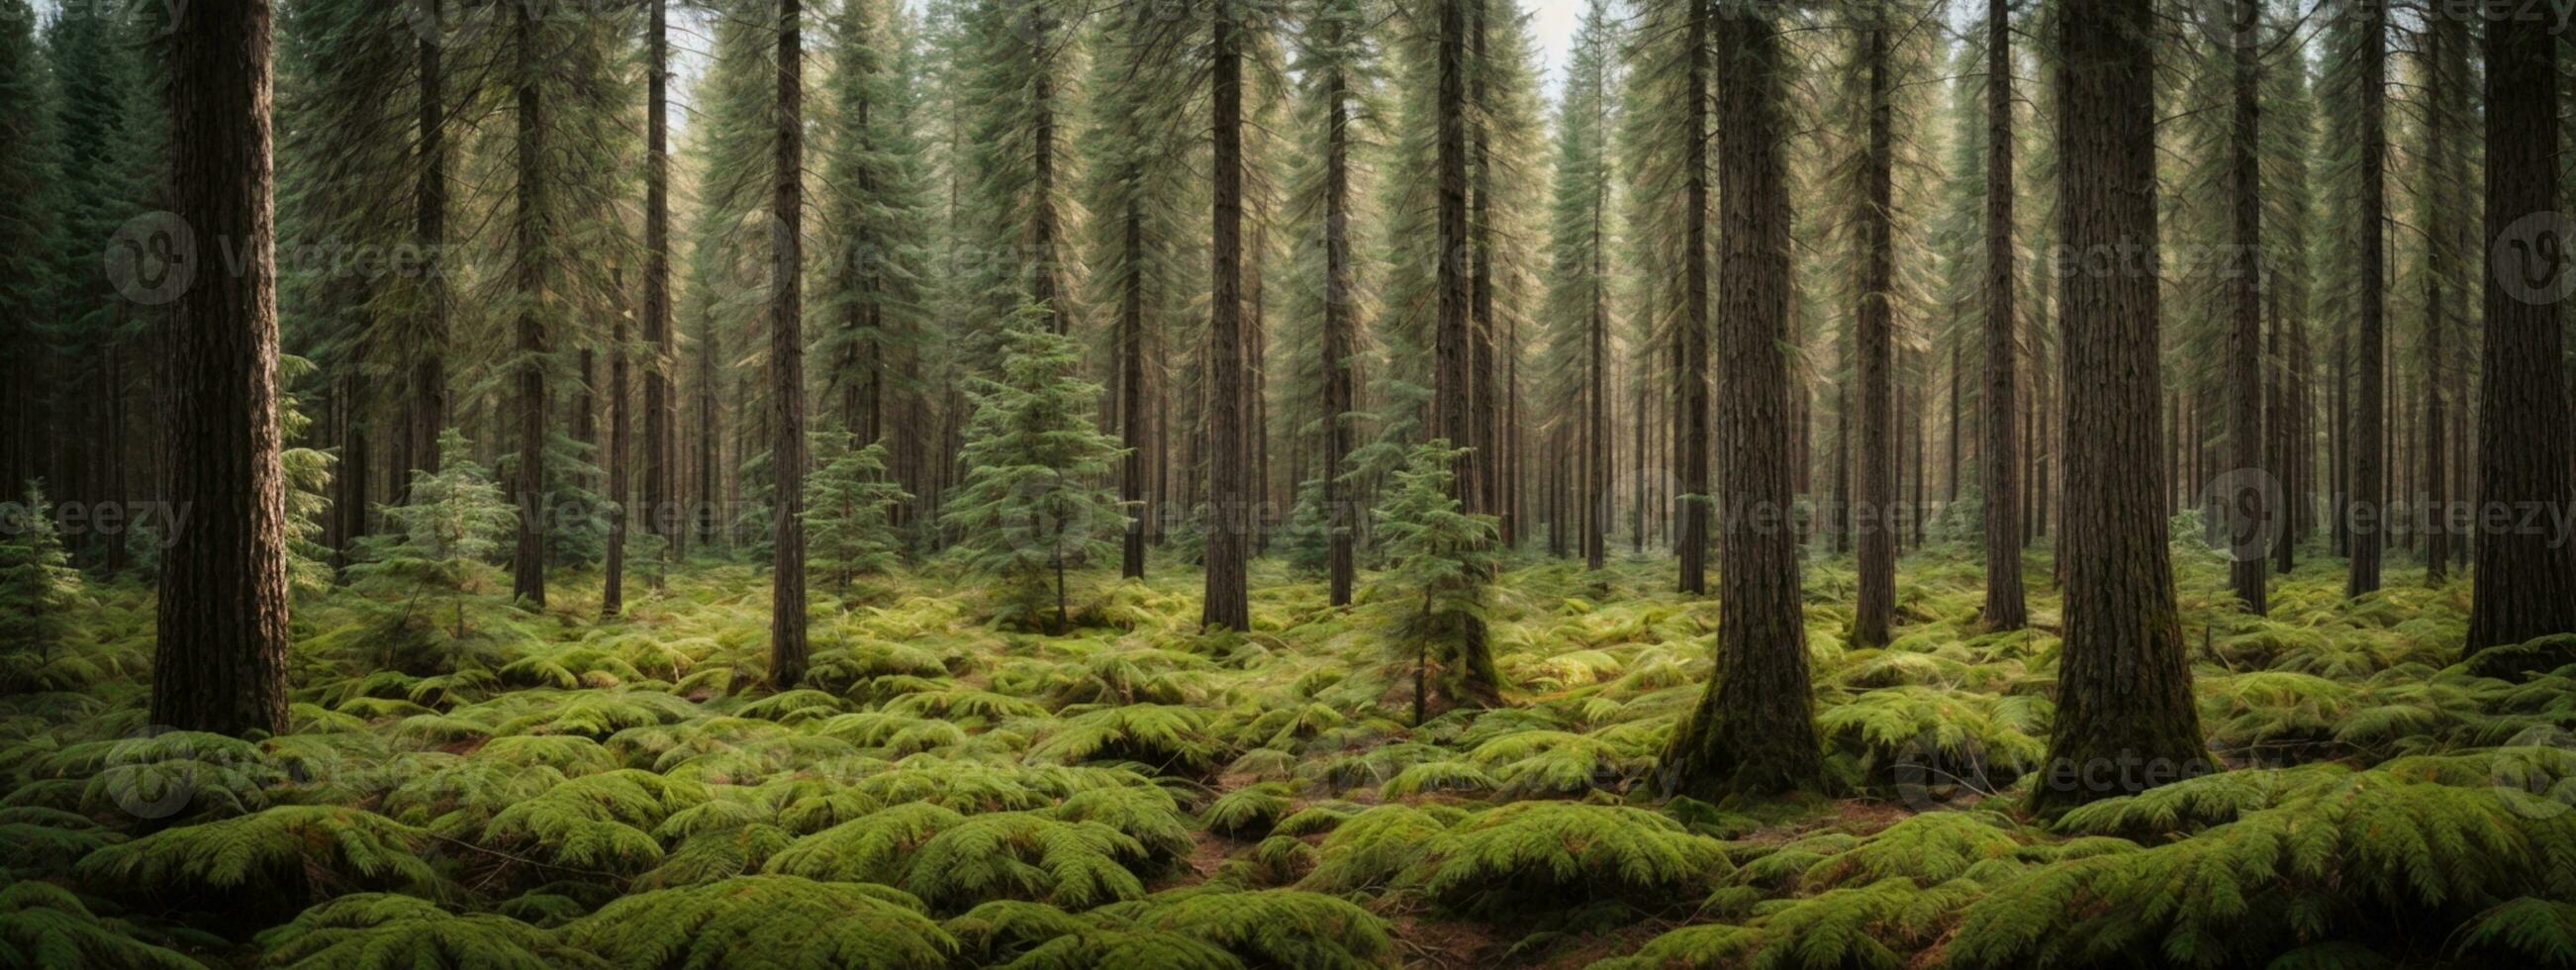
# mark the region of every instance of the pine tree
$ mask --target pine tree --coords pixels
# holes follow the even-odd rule
[[[836,591],[846,592],[856,576],[887,573],[899,562],[902,544],[889,518],[891,512],[914,498],[886,477],[886,449],[881,441],[859,446],[853,433],[819,433],[817,437],[824,445],[816,450],[820,465],[806,483],[805,522],[808,529],[809,566],[829,576]]]
[[[1383,599],[1404,611],[1394,626],[1393,640],[1412,654],[1414,674],[1414,723],[1423,722],[1435,683],[1441,698],[1454,706],[1490,706],[1498,702],[1494,687],[1501,681],[1482,642],[1495,562],[1493,550],[1498,524],[1493,516],[1466,513],[1451,480],[1462,451],[1440,439],[1416,445],[1405,468],[1394,473],[1391,487],[1372,512],[1377,536],[1392,564],[1379,579]]]
[[[82,575],[71,568],[41,485],[29,482],[22,503],[0,505],[0,641],[9,651],[35,653],[38,662],[24,666],[40,666],[71,633],[70,615],[82,595]],[[28,689],[31,685],[10,684],[8,690]],[[10,663],[12,670],[22,665]]]
[[[1079,344],[1051,328],[1055,316],[1036,304],[1010,316],[1002,332],[1000,377],[975,380],[975,412],[961,457],[968,469],[963,487],[949,500],[942,524],[961,537],[955,551],[971,569],[1001,579],[1001,619],[1034,624],[1044,616],[1052,592],[1053,618],[1047,629],[1060,632],[1068,626],[1066,575],[1108,555],[1106,538],[1126,528],[1126,518],[1113,492],[1092,483],[1109,472],[1121,449],[1092,423],[1101,386],[1079,379]]]
[[[381,510],[388,523],[387,533],[362,539],[358,560],[350,569],[352,584],[363,591],[394,593],[404,598],[406,608],[396,619],[397,626],[408,624],[411,603],[424,593],[444,594],[453,615],[451,635],[460,641],[468,635],[466,594],[486,582],[492,559],[499,553],[504,538],[514,533],[518,513],[489,472],[473,460],[470,444],[461,432],[451,428],[441,433],[437,471],[416,470],[407,484],[407,502]]]
[[[56,110],[48,65],[35,39],[36,14],[25,0],[0,0],[0,102],[17,107],[0,115],[0,253],[44,254],[63,202],[53,118]],[[16,259],[10,274],[0,280],[0,345],[17,349],[11,386],[0,390],[0,482],[19,482],[38,476],[39,404],[50,375],[37,322],[49,314],[60,287],[49,258]]]

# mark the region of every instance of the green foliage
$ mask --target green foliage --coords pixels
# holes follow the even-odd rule
[[[1094,483],[1109,472],[1120,447],[1092,423],[1101,387],[1079,379],[1080,349],[1068,336],[1049,329],[1046,311],[1025,306],[1011,316],[1005,328],[1000,378],[978,380],[974,386],[975,412],[961,456],[968,476],[942,515],[942,524],[960,538],[954,551],[969,568],[1002,581],[1001,619],[1033,625],[1053,609],[1052,630],[1066,625],[1065,574],[1110,555],[1107,537],[1124,532],[1127,518],[1115,495]]]
[[[503,968],[533,970],[562,966],[589,967],[606,966],[595,957],[559,943],[550,933],[508,917],[494,914],[449,912],[430,902],[408,896],[360,893],[338,897],[305,910],[292,921],[259,934],[269,962],[282,966],[368,970],[402,970],[406,968]]]
[[[1492,516],[1466,514],[1452,492],[1453,469],[1465,452],[1437,439],[1411,449],[1406,467],[1394,473],[1394,487],[1373,510],[1378,546],[1392,563],[1379,580],[1380,597],[1402,611],[1393,625],[1392,638],[1413,660],[1418,678],[1437,680],[1443,696],[1460,701],[1492,690],[1499,678],[1484,642],[1499,525]]]
[[[808,566],[831,577],[835,588],[846,590],[855,576],[884,573],[895,566],[901,543],[888,517],[892,508],[911,502],[913,497],[885,478],[885,450],[881,442],[855,448],[848,434],[814,436],[827,445],[817,449],[818,467],[806,481],[804,521],[807,527]]]
[[[121,920],[99,918],[74,894],[48,883],[12,880],[0,886],[0,964],[60,970],[97,966],[202,970],[202,964],[171,949],[142,941],[134,927]]]
[[[1720,842],[1691,833],[1667,817],[1632,807],[1522,801],[1479,814],[1455,828],[1439,845],[1440,858],[1423,888],[1453,910],[1497,916],[1544,911],[1568,899],[1623,900],[1646,906],[1705,887],[1731,870]]]
[[[82,877],[137,891],[178,891],[195,894],[210,901],[229,896],[313,892],[344,885],[376,885],[390,888],[427,889],[438,883],[434,871],[420,856],[427,833],[361,809],[323,806],[277,806],[249,815],[161,831],[90,853],[78,867]]]
[[[564,928],[563,941],[614,966],[680,968],[749,965],[944,968],[956,945],[954,939],[922,913],[919,901],[881,886],[816,881],[787,874],[737,877],[699,886],[658,890],[625,896]]]
[[[80,573],[71,568],[41,489],[30,483],[23,503],[0,504],[0,642],[7,653],[0,655],[0,690],[64,689],[78,687],[77,669],[56,665],[56,652],[69,653],[66,642],[72,629],[70,612],[79,605],[82,589]]]
[[[358,560],[350,569],[351,581],[362,590],[402,597],[403,606],[391,621],[397,629],[409,626],[420,595],[429,594],[445,599],[452,615],[452,637],[462,640],[468,633],[466,605],[468,594],[488,585],[496,571],[488,564],[500,550],[502,540],[516,528],[518,513],[487,471],[472,461],[470,445],[459,431],[452,428],[441,433],[439,472],[415,472],[408,501],[379,509],[389,524],[386,534],[362,538]]]

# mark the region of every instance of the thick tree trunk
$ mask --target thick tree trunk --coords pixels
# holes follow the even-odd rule
[[[1988,20],[1986,240],[1987,251],[1984,418],[1979,462],[1984,508],[1984,547],[1987,584],[1982,617],[1988,629],[2017,630],[2028,623],[2021,572],[2022,520],[2016,429],[2018,404],[2014,285],[2014,137],[2012,125],[2012,71],[2008,0],[1988,0]]]
[[[1707,42],[1710,32],[1711,4],[1693,2],[1688,17],[1684,119],[1683,186],[1684,221],[1682,259],[1683,311],[1675,336],[1678,373],[1677,486],[1683,494],[1677,540],[1680,591],[1694,596],[1706,593],[1706,557],[1709,531],[1710,461],[1709,305],[1707,223],[1709,204],[1707,149],[1709,129]]]
[[[2278,470],[2265,466],[2262,435],[2263,388],[2261,178],[2258,156],[2260,129],[2259,0],[2235,0],[2234,92],[2230,169],[2233,249],[2229,286],[2233,312],[2227,355],[2230,461],[2236,471],[2227,478],[2231,489],[2220,498],[2229,505],[2222,517],[2230,531],[2222,546],[2230,551],[2230,584],[2243,610],[2258,616],[2266,614],[2270,543],[2277,534],[2271,503]]]
[[[1658,769],[1663,790],[1713,800],[1725,794],[1813,790],[1824,773],[1813,718],[1796,533],[1788,517],[1794,501],[1790,465],[1789,295],[1793,278],[1786,169],[1781,157],[1783,81],[1778,38],[1772,22],[1739,12],[1718,18],[1717,46],[1733,69],[1719,96],[1720,176],[1726,232],[1720,256],[1725,344],[1738,350],[1722,356],[1720,425],[1729,440],[1721,471],[1720,619],[1715,672],[1690,718],[1677,729]]]
[[[1214,452],[1209,463],[1211,515],[1207,543],[1202,628],[1241,631],[1249,630],[1245,565],[1248,438],[1244,394],[1246,356],[1242,298],[1242,60],[1239,15],[1233,4],[1218,0],[1210,8],[1212,37],[1213,197],[1211,252],[1211,317],[1208,341],[1209,436]]]
[[[1863,281],[1856,317],[1859,396],[1858,462],[1859,492],[1855,518],[1858,529],[1858,583],[1851,641],[1862,647],[1882,646],[1890,641],[1894,609],[1896,466],[1899,459],[1894,438],[1893,318],[1890,297],[1894,272],[1892,247],[1893,125],[1892,84],[1888,68],[1889,25],[1873,21],[1864,32],[1868,133],[1861,173],[1863,195]],[[1885,16],[1885,9],[1874,8],[1872,16]]]
[[[170,199],[177,218],[171,231],[225,272],[199,272],[182,291],[163,330],[164,499],[194,513],[186,529],[174,530],[162,556],[150,723],[174,729],[238,735],[287,731],[288,576],[278,406],[271,121],[271,8],[267,0],[182,5],[169,55]],[[215,255],[226,248],[241,254],[237,269]]]
[[[2097,0],[2079,16],[2061,17],[2058,136],[2061,165],[2060,238],[2073,252],[2123,254],[2116,273],[2065,275],[2061,314],[2068,376],[2064,547],[2065,626],[2048,760],[2031,799],[2044,812],[2138,791],[2210,770],[2193,699],[2157,482],[2156,394],[2161,385],[2157,270],[2151,245],[2157,238],[2153,32],[2153,0]]]
[[[771,465],[775,477],[770,682],[778,690],[793,688],[803,678],[808,661],[804,527],[802,511],[806,448],[803,384],[802,293],[802,176],[803,172],[801,0],[779,0],[776,79],[777,126],[772,175],[773,191],[770,357]]]
[[[2566,265],[2556,261],[2570,244],[2564,217],[2547,217],[2559,209],[2559,42],[2541,23],[2514,20],[2488,23],[2486,41],[2485,341],[2478,421],[2479,510],[2468,653],[2576,630],[2576,543],[2555,529],[2495,528],[2486,523],[2486,509],[2510,510],[2513,522],[2532,511],[2544,522],[2576,508],[2576,471],[2560,316],[2557,300],[2567,292]]]
[[[525,4],[515,6],[517,135],[515,147],[516,185],[514,276],[520,306],[515,325],[516,351],[521,359],[515,377],[518,452],[514,472],[513,500],[519,515],[513,565],[513,595],[530,607],[545,606],[545,526],[547,518],[544,466],[547,396],[543,359],[549,351],[541,314],[551,301],[545,282],[546,209],[544,163],[544,126],[536,18]]]
[[[2382,553],[2388,521],[2385,493],[2386,443],[2385,369],[2386,207],[2386,119],[2385,66],[2386,0],[2358,0],[2350,14],[2363,17],[2361,85],[2360,207],[2361,286],[2356,371],[2357,392],[2351,413],[2354,428],[2351,443],[2353,496],[2349,527],[2350,557],[2347,596],[2356,597],[2380,589]]]

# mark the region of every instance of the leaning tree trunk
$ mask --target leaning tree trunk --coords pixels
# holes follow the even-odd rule
[[[2261,178],[2258,158],[2259,134],[2259,0],[2236,0],[2234,6],[2233,109],[2230,169],[2233,247],[2229,284],[2233,315],[2227,350],[2228,430],[2232,463],[2237,472],[2229,476],[2225,494],[2231,586],[2243,610],[2258,616],[2266,614],[2270,539],[2277,534],[2271,504],[2278,488],[2266,486],[2278,469],[2265,469],[2261,426],[2263,397]]]
[[[182,5],[169,55],[170,190],[176,225],[165,227],[181,244],[210,255],[225,247],[242,255],[226,272],[200,272],[181,290],[163,332],[164,499],[196,513],[162,554],[151,702],[151,723],[176,729],[236,735],[287,730],[288,577],[277,385],[278,343],[273,245],[271,8],[267,0]]]
[[[514,221],[514,279],[520,304],[515,321],[516,352],[520,359],[515,377],[518,450],[514,472],[513,500],[519,514],[513,564],[513,596],[532,607],[543,608],[546,598],[544,563],[546,510],[544,465],[546,390],[543,360],[549,350],[540,312],[548,303],[542,252],[545,238],[544,133],[537,47],[537,23],[527,4],[515,6],[517,132],[514,151],[517,182]]]
[[[1709,800],[1736,792],[1773,793],[1814,789],[1822,777],[1803,622],[1798,537],[1787,516],[1792,506],[1789,340],[1789,297],[1793,275],[1786,170],[1781,158],[1783,82],[1777,33],[1768,19],[1736,11],[1719,19],[1715,40],[1734,70],[1720,91],[1718,110],[1723,225],[1731,227],[1721,245],[1722,320],[1732,352],[1722,356],[1720,425],[1728,439],[1728,459],[1721,463],[1720,617],[1716,669],[1696,709],[1674,735],[1660,766],[1663,789]]]
[[[778,690],[793,687],[803,678],[808,661],[804,532],[801,509],[806,448],[804,425],[801,275],[802,257],[802,57],[799,0],[780,0],[777,48],[777,127],[773,161],[772,278],[769,368],[772,443],[771,464],[775,476],[770,681]]]
[[[2576,468],[2571,468],[2571,424],[2558,305],[2571,288],[2562,254],[2570,243],[2566,218],[2547,216],[2559,208],[2558,41],[2541,24],[2516,20],[2486,26],[2486,243],[2485,332],[2477,425],[2480,520],[2485,509],[2557,512],[2576,508]],[[2576,631],[2576,545],[2556,531],[2481,527],[2472,543],[2476,568],[2467,652]]]
[[[2385,505],[2385,357],[2386,169],[2385,22],[2384,0],[2359,0],[2354,14],[2363,18],[2360,82],[2361,86],[2360,206],[2361,286],[2354,380],[2357,385],[2351,418],[2354,428],[2350,443],[2352,487],[2349,530],[2350,558],[2347,595],[2355,597],[2380,589],[2382,552],[2388,521]]]
[[[1859,396],[1858,452],[1859,492],[1855,518],[1858,528],[1858,584],[1851,640],[1860,647],[1882,646],[1890,641],[1894,601],[1896,483],[1893,470],[1898,458],[1893,439],[1893,321],[1889,295],[1893,280],[1892,225],[1892,95],[1888,67],[1888,25],[1874,20],[1864,32],[1868,133],[1861,173],[1863,184],[1863,284],[1856,320]],[[1870,17],[1885,17],[1884,8],[1873,8]]]
[[[1246,361],[1241,293],[1242,149],[1240,24],[1233,4],[1219,0],[1211,6],[1212,45],[1213,191],[1211,263],[1211,317],[1208,341],[1210,398],[1209,411],[1211,520],[1207,545],[1202,628],[1249,630],[1245,556],[1246,550],[1247,434],[1244,393]]]
[[[1988,629],[2018,630],[2027,624],[2027,609],[2021,573],[2022,519],[2017,503],[2021,490],[2016,420],[2018,416],[2017,355],[2014,292],[2014,136],[2012,126],[2012,72],[2008,0],[1989,0],[1988,18],[1987,133],[1987,252],[1984,416],[1979,460],[1984,516],[1984,542],[1987,578],[1983,617]]]
[[[2210,770],[2194,705],[2167,542],[2167,521],[2158,492],[2159,299],[2152,241],[2157,238],[2152,32],[2154,0],[2100,0],[2059,21],[2060,238],[2070,252],[2121,254],[2116,272],[2064,276],[2060,310],[2069,389],[2066,401],[2063,556],[2065,628],[2048,759],[2031,799],[2047,812],[2138,790]]]

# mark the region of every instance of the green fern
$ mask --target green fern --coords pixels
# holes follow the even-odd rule
[[[86,880],[142,891],[181,891],[211,898],[254,890],[302,890],[313,893],[355,884],[422,891],[435,887],[438,878],[420,855],[426,832],[353,807],[279,806],[241,817],[170,829],[91,852],[77,869]]]
[[[353,968],[357,970],[432,970],[436,968],[497,968],[535,970],[552,967],[606,967],[599,959],[561,944],[545,931],[500,914],[453,914],[429,902],[408,896],[362,893],[340,897],[307,909],[289,923],[263,932],[257,937],[267,963],[300,968]]]
[[[1276,782],[1264,782],[1229,792],[1216,799],[1202,816],[1210,830],[1241,838],[1256,838],[1266,834],[1291,806],[1288,785]]]
[[[2456,936],[2457,947],[2464,959],[2472,954],[2484,954],[2500,966],[2509,960],[2531,966],[2576,967],[2576,902],[2520,897],[2495,906],[2466,922]]]
[[[626,896],[565,927],[561,937],[569,945],[618,966],[691,970],[722,966],[832,966],[886,968],[945,968],[957,942],[922,912],[919,902],[882,886],[816,881],[784,874],[740,877],[698,886],[651,891]]]
[[[1567,803],[1521,802],[1476,814],[1450,832],[1440,847],[1441,858],[1423,888],[1453,910],[1489,915],[1541,910],[1570,898],[1619,899],[1649,907],[1679,895],[1702,891],[1732,870],[1721,842],[1691,833],[1670,819],[1642,809]]]
[[[532,849],[559,866],[631,872],[661,862],[664,850],[651,833],[672,813],[699,804],[708,798],[703,786],[633,769],[620,770],[567,780],[538,796],[503,808],[485,827],[480,837],[484,844],[513,849]]]
[[[0,886],[0,964],[49,970],[79,970],[90,967],[157,968],[164,970],[203,970],[204,965],[173,950],[142,941],[134,928],[119,920],[100,919],[73,894],[57,886],[41,882],[15,881]]]

